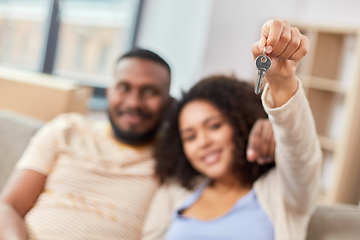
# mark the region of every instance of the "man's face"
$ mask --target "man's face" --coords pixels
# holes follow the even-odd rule
[[[152,140],[153,137],[160,123],[163,112],[170,100],[169,94],[170,76],[168,71],[165,66],[150,60],[133,57],[123,59],[117,64],[115,72],[115,80],[114,85],[107,90],[107,96],[109,104],[108,114],[113,127],[113,132],[119,140],[132,144],[140,144]]]

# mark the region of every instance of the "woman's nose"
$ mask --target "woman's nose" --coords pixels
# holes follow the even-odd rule
[[[198,136],[198,144],[200,148],[204,148],[208,147],[211,143],[211,140],[208,133],[205,131],[201,131]]]

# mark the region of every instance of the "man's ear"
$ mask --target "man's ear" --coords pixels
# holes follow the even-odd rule
[[[106,94],[106,98],[109,99],[110,95],[109,97],[110,93],[110,88],[108,88],[110,87],[106,88],[105,92]]]
[[[165,106],[166,109],[170,109],[172,106],[175,100],[172,96],[169,95],[167,102]]]

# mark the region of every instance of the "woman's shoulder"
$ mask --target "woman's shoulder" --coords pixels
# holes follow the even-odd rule
[[[177,193],[182,194],[180,193],[186,194],[191,193],[195,191],[201,186],[207,182],[208,182],[208,179],[205,177],[201,176],[194,178],[194,183],[192,188],[190,189],[183,186],[181,184],[178,180],[174,178],[170,178],[165,181],[160,187],[159,190],[161,190],[173,193]]]
[[[280,196],[282,193],[279,187],[279,178],[276,167],[274,167],[265,173],[255,181],[253,186],[256,194],[258,198],[263,199],[270,199],[274,200],[274,198],[283,198]]]
[[[204,177],[200,176],[195,179],[193,187],[189,189],[181,185],[181,184],[177,179],[171,178],[167,180],[160,186],[158,190],[157,195],[163,195],[161,196],[167,198],[174,204],[172,204],[174,208],[179,207],[184,201],[184,200],[197,190],[202,185],[207,183],[208,179]]]

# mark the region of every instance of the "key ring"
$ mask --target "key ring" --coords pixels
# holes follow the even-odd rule
[[[262,57],[261,59],[261,63],[262,61],[263,63],[267,61],[266,56],[265,46],[264,45]]]

